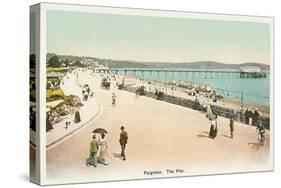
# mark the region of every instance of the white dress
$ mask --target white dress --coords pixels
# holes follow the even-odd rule
[[[107,140],[105,139],[101,139],[99,144],[100,146],[100,151],[98,159],[99,163],[101,163],[107,165],[109,164],[109,160],[108,149]]]

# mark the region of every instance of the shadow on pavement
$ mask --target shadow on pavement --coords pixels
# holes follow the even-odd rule
[[[232,139],[231,136],[227,135],[223,135],[224,137]]]
[[[202,138],[209,138],[209,136],[201,134],[198,134],[197,137]]]
[[[121,154],[113,153],[113,155],[116,159],[117,158],[121,159]]]

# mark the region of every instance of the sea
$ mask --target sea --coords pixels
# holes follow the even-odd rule
[[[144,70],[140,68],[138,69],[134,68],[135,71],[126,68],[126,74],[135,76],[142,79],[160,82],[165,83],[174,80],[178,84],[182,81],[187,81],[191,82],[196,83],[206,84],[216,91],[217,94],[230,98],[237,101],[244,102],[261,105],[270,106],[270,74],[267,70],[266,74],[267,74],[266,78],[240,78],[238,74],[232,73],[228,75],[225,73],[214,73],[216,74],[208,73],[202,73],[180,72],[176,72],[175,69],[171,69],[171,72],[167,71],[157,71],[153,69],[150,71],[141,71]],[[125,74],[124,69],[118,67],[118,74]],[[183,70],[190,71],[195,71],[195,69],[180,69],[182,72]],[[225,71],[234,72],[238,70],[222,70]],[[196,70],[205,71],[202,69],[196,69]],[[211,70],[215,72],[217,70],[213,69]],[[217,71],[222,71],[221,69]]]

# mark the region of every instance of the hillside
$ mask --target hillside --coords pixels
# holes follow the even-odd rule
[[[178,63],[166,62],[143,62],[139,61],[121,60],[104,59],[95,57],[78,56],[64,55],[56,55],[62,60],[68,59],[70,61],[82,60],[86,58],[87,59],[91,59],[96,62],[100,64],[109,66],[111,68],[176,68],[183,69],[181,68],[192,69],[238,69],[242,66],[257,66],[261,67],[262,70],[269,70],[269,65],[258,63],[252,62],[248,62],[240,64],[232,64],[217,62],[211,61],[207,61],[185,62]],[[47,60],[49,59],[56,54],[52,53],[48,53],[47,56]]]

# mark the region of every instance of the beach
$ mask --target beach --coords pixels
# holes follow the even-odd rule
[[[230,139],[229,119],[218,116],[218,136],[214,139],[209,139],[208,134],[210,127],[210,121],[205,117],[205,113],[181,106],[143,96],[138,96],[134,93],[117,89],[116,82],[112,78],[110,90],[106,90],[100,87],[101,79],[100,74],[93,74],[89,71],[79,72],[79,80],[80,84],[89,84],[91,89],[93,89],[95,98],[101,105],[101,111],[99,115],[85,127],[75,134],[47,151],[47,179],[50,184],[97,181],[166,177],[244,172],[260,171],[272,170],[272,159],[270,155],[270,133],[267,129],[265,133],[265,142],[263,146],[258,144],[256,128],[239,122],[234,122],[234,138]],[[87,159],[89,155],[89,146],[92,135],[92,131],[96,128],[103,128],[108,131],[107,138],[109,147],[110,163],[107,167],[99,163],[97,168],[89,167],[85,165]],[[120,160],[120,150],[119,140],[120,126],[124,126],[129,136],[126,152],[127,161]],[[125,77],[125,85],[143,84],[142,81],[132,77]],[[113,91],[117,95],[116,106],[111,106],[111,99]],[[184,95],[184,93],[178,91],[166,90],[175,95]],[[151,86],[158,87],[157,83],[152,83]],[[124,78],[121,77],[116,79],[118,82]]]
[[[142,79],[139,78],[133,75],[128,75],[120,74],[116,76],[116,82],[121,83],[123,79],[125,83],[125,85],[133,87],[141,86],[141,85],[145,86],[146,90],[148,91],[155,92],[156,88],[161,90],[167,95],[174,96],[194,101],[195,100],[195,96],[191,96],[186,93],[191,90],[184,88],[177,85],[173,85],[165,84],[156,80]],[[230,108],[240,112],[241,108],[241,101],[239,100],[224,96],[224,100],[223,101],[217,100],[219,101],[214,102],[210,99],[199,95],[197,95],[199,98],[200,103],[204,102],[213,105]],[[257,108],[261,114],[265,115],[267,117],[271,116],[270,115],[270,107],[266,105],[256,104],[243,101],[243,108],[253,109]]]
[[[270,80],[269,82],[270,73],[263,70],[266,75],[265,77],[260,77],[253,78],[245,77],[241,76],[241,73],[239,69],[186,69],[176,69],[178,68],[171,69],[167,68],[159,69],[144,69],[138,68],[132,69],[121,68],[117,69],[113,69],[112,71],[119,74],[126,75],[130,75],[145,80],[155,82],[168,83],[173,83],[178,85],[182,84],[188,86],[195,84],[206,85],[211,89],[216,91],[216,93],[225,97],[233,101],[241,103],[241,99],[243,94],[243,102],[252,103],[256,105],[260,105],[269,106],[269,90]]]

